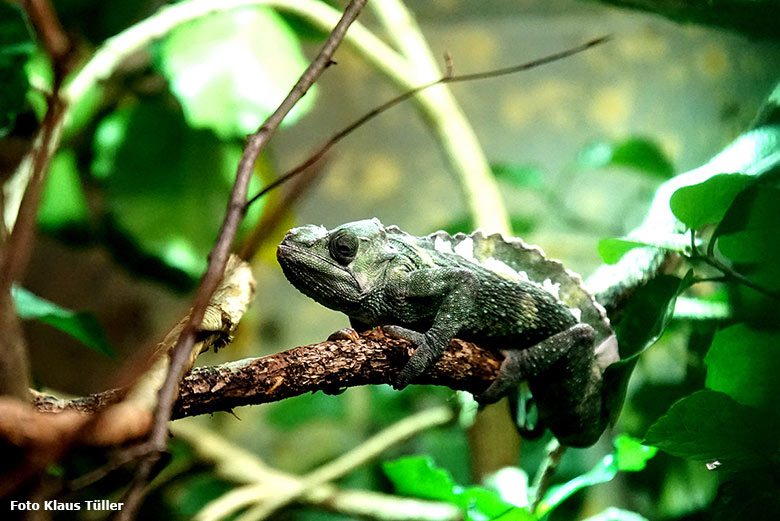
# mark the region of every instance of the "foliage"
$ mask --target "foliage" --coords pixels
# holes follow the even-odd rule
[[[639,240],[593,226],[585,210],[566,204],[568,184],[588,184],[591,175],[633,176],[654,189],[677,171],[656,136],[635,134],[611,138],[595,135],[553,177],[542,164],[498,162],[491,167],[505,200],[518,199],[509,217],[515,233],[526,234],[565,222],[588,236],[604,263],[613,264],[638,247],[673,252],[679,269],[653,278],[627,296],[614,320],[622,357],[605,372],[607,405],[620,433],[587,451],[569,451],[535,512],[529,511],[529,476],[542,467],[544,443],[523,442],[523,468],[510,467],[483,485],[461,486],[472,481],[469,439],[459,425],[426,432],[390,454],[420,454],[359,469],[345,479],[347,487],[383,490],[389,478],[395,493],[454,504],[468,520],[583,519],[583,497],[608,487],[611,506],[588,521],[708,516],[713,519],[777,519],[780,456],[779,356],[780,232],[778,170],[747,162],[746,168],[721,170],[699,183],[678,188],[667,203],[681,230],[653,240]],[[304,44],[315,33],[309,23],[261,7],[208,15],[176,28],[123,64],[113,76],[95,83],[70,109],[62,145],[52,159],[37,217],[40,231],[64,243],[110,251],[125,271],[178,290],[190,289],[201,272],[220,225],[244,139],[272,111],[305,66]],[[305,473],[312,465],[349,449],[380,428],[406,416],[410,410],[453,400],[446,389],[409,389],[401,393],[381,386],[350,390],[336,397],[317,393],[241,414],[246,431],[235,435],[233,420],[215,419],[216,425],[278,466]],[[17,5],[0,2],[0,137],[24,135],[24,121],[41,121],[52,84],[52,66]],[[173,460],[153,487],[144,517],[187,519],[232,486],[198,455],[175,444]],[[108,7],[91,0],[71,0],[55,7],[89,59],[90,46],[151,15],[155,2],[139,1]],[[19,317],[52,325],[100,353],[116,356],[93,314],[67,310],[18,286],[12,293]],[[776,39],[765,28],[776,19],[766,15],[750,25],[743,21],[752,8],[774,15],[772,2],[739,2],[738,14],[722,5],[670,14],[677,19],[705,19]],[[238,339],[236,347],[283,348],[274,335],[289,313],[271,285],[259,298],[279,308],[248,318],[251,340]],[[766,125],[753,129],[754,149],[733,149],[727,152],[749,158],[760,145],[777,157],[780,128]],[[319,106],[316,91],[311,91],[286,121],[291,133],[308,134],[302,118]],[[101,464],[78,457],[49,468],[53,477],[72,479]],[[720,304],[726,315],[675,316],[676,303],[682,300]],[[689,486],[705,499],[693,506],[671,498],[692,468],[707,475]],[[258,163],[250,192],[276,177],[275,165],[282,162],[271,149]],[[473,231],[473,217],[454,212],[440,217],[448,232]],[[88,500],[113,494],[127,483],[114,477],[84,492]],[[354,198],[371,197],[364,185],[338,179],[325,189],[347,192]],[[247,233],[269,208],[261,201],[247,215],[241,233]],[[314,519],[322,514],[304,508],[289,513],[289,519]],[[304,315],[287,327],[304,330],[317,317]],[[716,493],[708,495],[705,482],[714,475],[719,482]],[[258,271],[273,257],[272,244],[263,251]],[[328,200],[310,202],[309,214]],[[386,178],[370,180],[387,191]],[[621,476],[622,484],[597,486]],[[104,16],[85,16],[89,9],[98,9]],[[317,456],[303,459],[301,447]]]
[[[112,357],[116,356],[108,342],[101,326],[97,320],[91,313],[83,312],[75,312],[65,309],[34,294],[18,286],[12,289],[12,295],[19,317],[26,320],[35,319],[58,329],[74,337],[95,351]]]
[[[615,438],[613,453],[606,456],[589,471],[549,490],[533,512],[528,509],[529,502],[520,496],[529,493],[526,474],[520,469],[504,469],[500,472],[511,479],[487,479],[494,484],[490,488],[477,486],[465,487],[458,485],[445,469],[437,467],[429,457],[422,456],[408,457],[382,464],[383,469],[393,484],[397,493],[402,495],[440,501],[454,504],[463,511],[464,519],[469,521],[487,519],[506,521],[512,520],[521,521],[546,518],[551,512],[578,491],[597,484],[610,481],[620,472],[638,472],[645,468],[646,462],[654,456],[657,449],[645,446],[629,436],[622,435]]]
[[[34,51],[35,46],[30,35],[26,21],[19,7],[13,4],[2,2],[0,6],[0,137],[6,134],[13,125],[16,115],[21,111],[28,88],[28,80],[24,71],[23,66]]]

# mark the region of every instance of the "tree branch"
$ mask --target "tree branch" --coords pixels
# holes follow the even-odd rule
[[[342,17],[331,32],[316,57],[302,75],[282,102],[257,131],[250,136],[239,164],[228,207],[215,245],[209,255],[209,264],[197,291],[190,314],[170,355],[170,364],[166,378],[160,391],[153,419],[153,426],[147,443],[157,451],[165,450],[168,434],[168,425],[177,395],[180,381],[184,375],[195,342],[195,338],[209,302],[223,275],[232,243],[244,214],[248,185],[258,156],[285,117],[332,61],[332,56],[342,41],[350,24],[357,18],[366,0],[352,0],[345,9]],[[125,506],[116,517],[121,520],[133,519],[141,500],[143,490],[154,465],[159,458],[159,452],[153,452],[142,461],[124,499]]]
[[[414,349],[410,342],[385,336],[379,328],[358,335],[355,339],[332,340],[294,348],[264,357],[239,360],[220,365],[196,368],[183,379],[179,388],[179,397],[172,414],[173,419],[231,410],[236,407],[268,403],[315,391],[334,393],[349,387],[393,383]],[[501,362],[500,355],[455,338],[442,356],[414,384],[440,385],[477,394],[484,390],[497,375]],[[33,401],[40,412],[56,412],[71,410],[94,413],[114,403],[122,393],[112,390],[72,400],[61,400],[36,392]]]

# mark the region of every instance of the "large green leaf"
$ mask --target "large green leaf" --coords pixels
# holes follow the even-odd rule
[[[777,398],[780,394],[780,334],[776,331],[755,331],[740,323],[717,332],[705,359],[707,367],[706,386],[712,390],[724,392],[740,403],[772,411],[780,418],[780,403]]]
[[[778,440],[767,420],[766,414],[761,414],[757,409],[741,405],[725,393],[702,389],[674,403],[669,411],[650,427],[643,443],[654,446],[670,454],[684,458],[713,463],[731,471],[763,466],[770,462],[770,457],[776,453]]]
[[[503,500],[497,492],[480,487],[463,487],[455,483],[448,472],[435,466],[429,457],[417,456],[403,458],[383,464],[383,469],[399,494],[409,496],[441,501],[455,504],[463,510],[465,521],[474,521],[488,519],[507,521],[531,521],[535,518],[524,509],[512,505]]]
[[[718,174],[701,183],[682,187],[675,191],[670,200],[670,207],[675,216],[689,228],[695,230],[706,224],[719,222],[722,218],[738,193],[744,189],[753,178],[742,174]]]
[[[23,319],[35,319],[54,327],[74,337],[95,351],[114,358],[115,354],[108,342],[102,327],[92,313],[69,311],[18,286],[14,286],[11,291],[12,297],[19,317]]]
[[[581,151],[578,160],[581,165],[589,167],[620,166],[628,167],[647,174],[665,179],[674,175],[674,167],[657,144],[650,140],[637,137],[633,137],[620,142],[595,142],[588,145]]]
[[[35,49],[24,15],[18,6],[7,2],[0,2],[0,137],[8,132],[15,120],[16,115],[23,110],[28,86],[28,81],[24,69],[24,65]]]
[[[653,279],[636,290],[624,308],[622,316],[614,327],[620,349],[620,360],[607,367],[604,376],[604,393],[606,406],[612,418],[616,418],[622,406],[626,393],[629,380],[641,353],[655,343],[664,331],[673,313],[676,299],[680,293],[688,287],[692,278],[692,271],[682,279],[667,275],[662,275]]]
[[[287,94],[308,64],[303,55],[297,38],[282,18],[270,9],[259,7],[248,7],[216,13],[186,24],[175,30],[161,43],[159,50],[159,68],[170,82],[171,88],[182,104],[188,122],[194,127],[211,129],[221,137],[242,137],[255,131]],[[304,114],[312,106],[316,90],[313,86],[284,121],[289,124]]]
[[[780,251],[780,189],[773,186],[759,184],[746,189],[736,197],[724,216],[714,234],[718,239],[718,249],[726,256],[736,262],[753,263],[771,262],[775,264]]]
[[[238,145],[222,143],[210,131],[190,129],[175,105],[165,100],[151,100],[128,106],[104,118],[97,130],[94,143],[95,156],[92,167],[93,173],[105,182],[108,210],[116,226],[131,238],[137,248],[169,265],[197,278],[205,267],[207,255],[213,245],[226,209],[231,185],[241,153]],[[253,205],[249,212],[248,222],[257,217],[261,205]],[[258,189],[259,182],[253,178],[249,193]]]
[[[38,222],[41,227],[48,230],[60,230],[86,226],[88,214],[86,199],[79,178],[75,152],[71,149],[63,149],[52,159],[46,181],[45,189],[38,210]]]

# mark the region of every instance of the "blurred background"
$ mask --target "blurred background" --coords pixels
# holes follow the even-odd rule
[[[141,349],[156,343],[185,312],[222,218],[244,139],[282,97],[318,47],[324,33],[301,16],[248,9],[223,14],[182,26],[121,63],[117,71],[78,103],[52,166],[39,216],[39,233],[23,287],[65,308],[93,313],[116,354],[113,359],[38,321],[24,323],[37,385],[79,396],[113,386],[124,363]],[[659,15],[592,2],[553,0],[471,2],[465,0],[407,1],[436,59],[449,52],[456,75],[520,64],[608,34],[612,40],[576,56],[511,76],[453,84],[450,88],[494,172],[515,233],[586,277],[601,263],[595,246],[600,238],[622,236],[642,221],[654,191],[665,179],[703,164],[749,126],[780,76],[780,32],[721,15],[732,27],[669,20]],[[318,342],[347,324],[346,318],[307,299],[286,282],[275,260],[275,247],[288,227],[308,223],[331,226],[371,216],[420,236],[436,230],[467,231],[476,225],[455,172],[417,105],[408,101],[363,126],[330,151],[317,166],[314,181],[265,240],[252,266],[258,283],[257,297],[229,348],[202,356],[198,364],[211,365]],[[301,474],[333,458],[410,412],[455,400],[446,388],[411,388],[401,392],[380,386],[349,389],[339,396],[316,394],[236,411],[187,420],[208,426],[278,469]],[[402,90],[347,44],[261,158],[252,192],[304,159],[335,132]],[[642,473],[627,474],[576,496],[554,514],[553,519],[581,519],[613,505],[638,512],[649,519],[708,519],[703,511],[715,495],[718,479],[703,466],[660,453]],[[678,398],[703,382],[702,354],[712,336],[695,323],[674,321],[660,342],[644,355],[631,382],[628,401],[614,431],[638,436]],[[145,0],[60,0],[53,4],[83,63],[103,41],[153,14],[164,2]],[[173,457],[185,469],[155,489],[145,506],[144,518],[185,519],[229,486],[181,446]],[[389,450],[382,459],[427,453],[461,485],[477,482],[468,434],[462,427],[437,428]],[[13,166],[29,145],[45,100],[39,89],[51,81],[45,54],[35,49],[24,66],[32,89],[0,144],[0,164]],[[612,449],[608,439],[594,448],[567,452],[556,479],[564,480],[584,473]],[[341,482],[348,487],[388,490],[387,480],[375,465],[366,465]],[[542,459],[547,439],[522,443],[519,462],[531,475]],[[299,507],[279,513],[277,519],[348,519],[337,514]],[[380,38],[393,38],[369,8],[359,19]],[[279,191],[254,207],[241,233],[247,234]]]

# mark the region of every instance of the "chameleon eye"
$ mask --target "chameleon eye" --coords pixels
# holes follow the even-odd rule
[[[354,259],[358,249],[358,239],[355,234],[346,230],[340,230],[330,238],[328,245],[329,252],[332,258],[341,264],[346,265]]]

